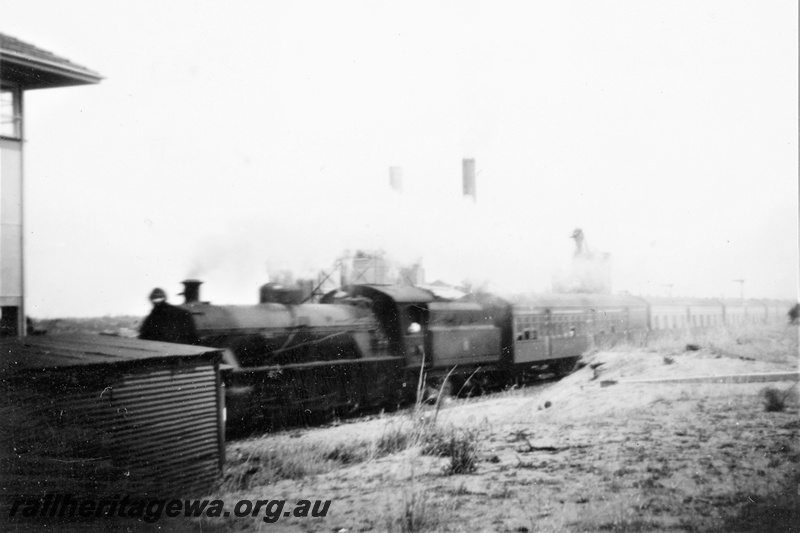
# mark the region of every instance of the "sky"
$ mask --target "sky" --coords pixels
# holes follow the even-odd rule
[[[795,1],[403,1],[77,1],[2,0],[0,31],[98,72],[104,79],[98,85],[31,91],[25,94],[25,232],[27,313],[34,318],[146,314],[150,289],[159,285],[178,303],[181,280],[191,276],[204,280],[203,297],[217,303],[256,303],[258,286],[283,269],[305,278],[329,267],[347,250],[383,250],[401,265],[421,260],[428,280],[487,282],[496,291],[548,291],[553,275],[569,267],[574,247],[572,230],[582,228],[590,249],[611,254],[613,289],[643,295],[739,298],[741,278],[746,298],[796,299],[798,276],[798,7]],[[461,188],[462,158],[476,159],[477,202],[463,199]],[[403,167],[403,195],[389,189],[390,166]]]

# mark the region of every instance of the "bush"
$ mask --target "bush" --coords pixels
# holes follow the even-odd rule
[[[785,410],[787,401],[792,393],[793,387],[783,391],[773,387],[767,387],[760,392],[764,399],[764,407],[766,412],[781,412]]]
[[[408,430],[403,428],[393,427],[382,434],[380,438],[375,443],[375,448],[374,453],[376,457],[380,457],[402,451],[408,448],[410,439]]]
[[[451,428],[447,430],[434,429],[427,434],[423,444],[422,453],[426,455],[444,457],[449,457],[450,461],[444,471],[444,475],[466,474],[475,472],[479,445],[478,440],[478,431],[472,430]]]

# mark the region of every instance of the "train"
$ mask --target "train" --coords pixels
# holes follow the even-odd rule
[[[768,321],[785,317],[787,305],[779,302],[725,301],[709,299],[647,299],[630,295],[576,294],[531,295],[510,301],[490,293],[469,294],[444,286],[353,284],[328,292],[315,303],[305,302],[301,291],[268,284],[260,288],[259,303],[251,305],[216,305],[201,300],[199,280],[185,280],[183,303],[177,306],[184,318],[171,314],[148,317],[150,331],[174,331],[175,324],[152,324],[156,321],[190,320],[189,343],[223,349],[224,357],[223,373],[228,427],[248,427],[260,422],[277,424],[299,413],[315,414],[366,407],[391,407],[415,400],[422,389],[446,386],[455,394],[526,383],[544,374],[559,376],[570,372],[581,355],[594,346],[626,339],[635,340],[663,330],[708,328],[751,321]],[[148,335],[149,340],[170,341],[157,333]]]

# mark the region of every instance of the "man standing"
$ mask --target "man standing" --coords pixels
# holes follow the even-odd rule
[[[151,293],[149,298],[153,305],[152,311],[145,319],[140,329],[139,339],[184,344],[198,344],[198,338],[194,321],[190,312],[167,303],[166,293],[161,288],[156,288]]]
[[[798,324],[798,319],[800,316],[800,303],[793,306],[788,313],[789,319],[789,324]]]

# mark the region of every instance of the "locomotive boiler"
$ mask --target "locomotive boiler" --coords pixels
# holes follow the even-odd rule
[[[281,423],[283,419],[303,413],[328,412],[339,408],[393,402],[399,387],[397,383],[403,363],[402,358],[392,356],[387,340],[388,336],[370,311],[355,305],[333,305],[266,302],[253,305],[216,305],[200,300],[200,280],[183,281],[185,302],[177,307],[190,316],[195,330],[195,344],[224,349],[223,379],[226,389],[226,403],[228,423],[233,426],[249,425],[258,421]]]

